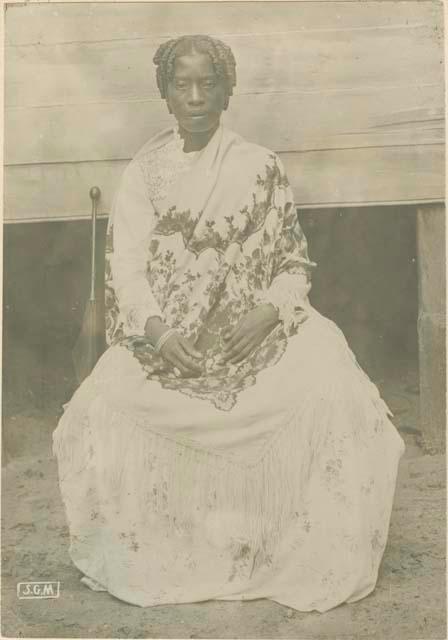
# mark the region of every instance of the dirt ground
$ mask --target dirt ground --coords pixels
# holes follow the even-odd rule
[[[275,638],[359,640],[365,638],[381,640],[433,639],[446,638],[445,544],[446,506],[445,486],[446,469],[444,456],[425,456],[419,446],[418,411],[418,388],[415,375],[408,371],[390,372],[387,380],[376,381],[395,416],[395,422],[407,444],[407,451],[401,464],[389,539],[376,590],[368,597],[357,603],[341,606],[325,614],[297,612],[270,601],[220,602],[164,606],[142,609],[122,602],[105,593],[91,591],[80,582],[81,573],[71,564],[68,554],[68,533],[58,487],[55,459],[51,456],[51,433],[57,423],[57,411],[12,411],[4,419],[4,455],[2,503],[2,634],[8,637],[169,638]],[[59,599],[23,600],[17,598],[17,583],[28,580],[57,580],[62,583]]]

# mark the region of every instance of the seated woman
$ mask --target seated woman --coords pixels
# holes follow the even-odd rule
[[[106,277],[108,349],[74,395],[53,436],[71,538],[70,554],[88,585],[140,606],[200,601],[268,598],[298,610],[324,610],[364,597],[373,590],[386,543],[397,472],[403,444],[376,389],[358,365],[340,330],[309,305],[308,295],[313,267],[295,210],[293,196],[281,161],[275,153],[241,138],[219,123],[236,81],[234,56],[224,42],[205,36],[187,36],[165,42],[155,54],[158,87],[178,125],[152,138],[137,154],[124,172],[109,222]]]

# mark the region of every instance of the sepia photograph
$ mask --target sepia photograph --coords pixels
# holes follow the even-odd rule
[[[443,640],[446,636],[446,376],[445,97],[444,6],[440,0],[294,0],[58,2],[4,2],[4,53],[1,634],[9,638],[290,638],[301,640]]]

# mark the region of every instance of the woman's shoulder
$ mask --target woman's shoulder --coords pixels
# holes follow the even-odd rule
[[[272,150],[264,146],[251,141],[246,140],[242,135],[229,131],[229,134],[234,137],[234,152],[246,160],[259,164],[263,167],[267,165],[272,166],[277,165],[282,168],[282,162],[278,154]]]
[[[273,182],[284,185],[289,184],[286,172],[282,161],[278,154],[272,150],[264,146],[254,142],[249,141],[239,134],[232,134],[235,136],[232,148],[233,153],[228,157],[232,159],[232,163],[234,167],[244,168],[245,173],[253,178],[258,184],[269,182]]]
[[[168,145],[174,138],[173,128],[171,127],[163,130],[155,134],[140,147],[133,157],[130,164],[135,164],[146,161],[154,155],[156,151],[159,151]]]
[[[151,137],[148,141],[144,143],[127,163],[124,168],[121,175],[121,184],[126,183],[141,182],[144,178],[145,171],[157,161],[160,155],[174,139],[172,127],[163,130]]]

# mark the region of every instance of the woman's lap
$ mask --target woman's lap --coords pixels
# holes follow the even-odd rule
[[[120,347],[109,349],[69,405],[55,435],[63,494],[73,537],[72,558],[79,568],[120,598],[145,606],[169,602],[185,602],[218,597],[230,599],[268,597],[302,610],[313,609],[324,610],[347,599],[364,596],[375,585],[376,573],[386,538],[397,465],[403,447],[372,384],[359,369],[339,330],[329,321],[314,313],[301,327],[278,364],[260,373],[256,385],[242,391],[232,412],[219,411],[207,402],[160,388],[159,383],[146,380],[135,357]]]
[[[387,411],[379,398],[377,390],[360,369],[341,332],[332,321],[311,310],[309,319],[299,327],[298,334],[288,340],[288,347],[278,363],[258,373],[256,383],[238,393],[236,405],[229,411],[218,410],[210,401],[163,388],[158,381],[148,380],[137,359],[123,346],[110,347],[100,360],[92,374],[83,384],[69,404],[88,414],[88,404],[98,397],[113,411],[134,418],[148,429],[182,440],[198,442],[200,446],[253,459],[257,458],[278,430],[287,422],[314,404],[330,404],[336,394],[349,397],[349,404],[374,403],[385,416]]]
[[[288,343],[285,353],[275,365],[265,368],[256,375],[256,383],[238,392],[236,405],[230,410],[219,410],[208,400],[177,392],[163,386],[159,381],[147,378],[144,370],[130,350],[121,346],[110,347],[101,358],[85,385],[94,385],[102,395],[110,401],[112,405],[139,411],[154,408],[166,404],[168,410],[175,404],[180,410],[193,411],[201,416],[214,417],[219,421],[250,413],[253,401],[265,405],[266,413],[270,413],[269,408],[276,405],[279,409],[287,399],[300,403],[299,391],[311,388],[314,383],[322,386],[323,381],[339,375],[343,366],[347,367],[348,363],[355,365],[354,358],[346,343],[342,333],[333,322],[313,311],[312,315],[299,329],[297,334],[288,339]],[[189,386],[187,378],[185,387]]]

